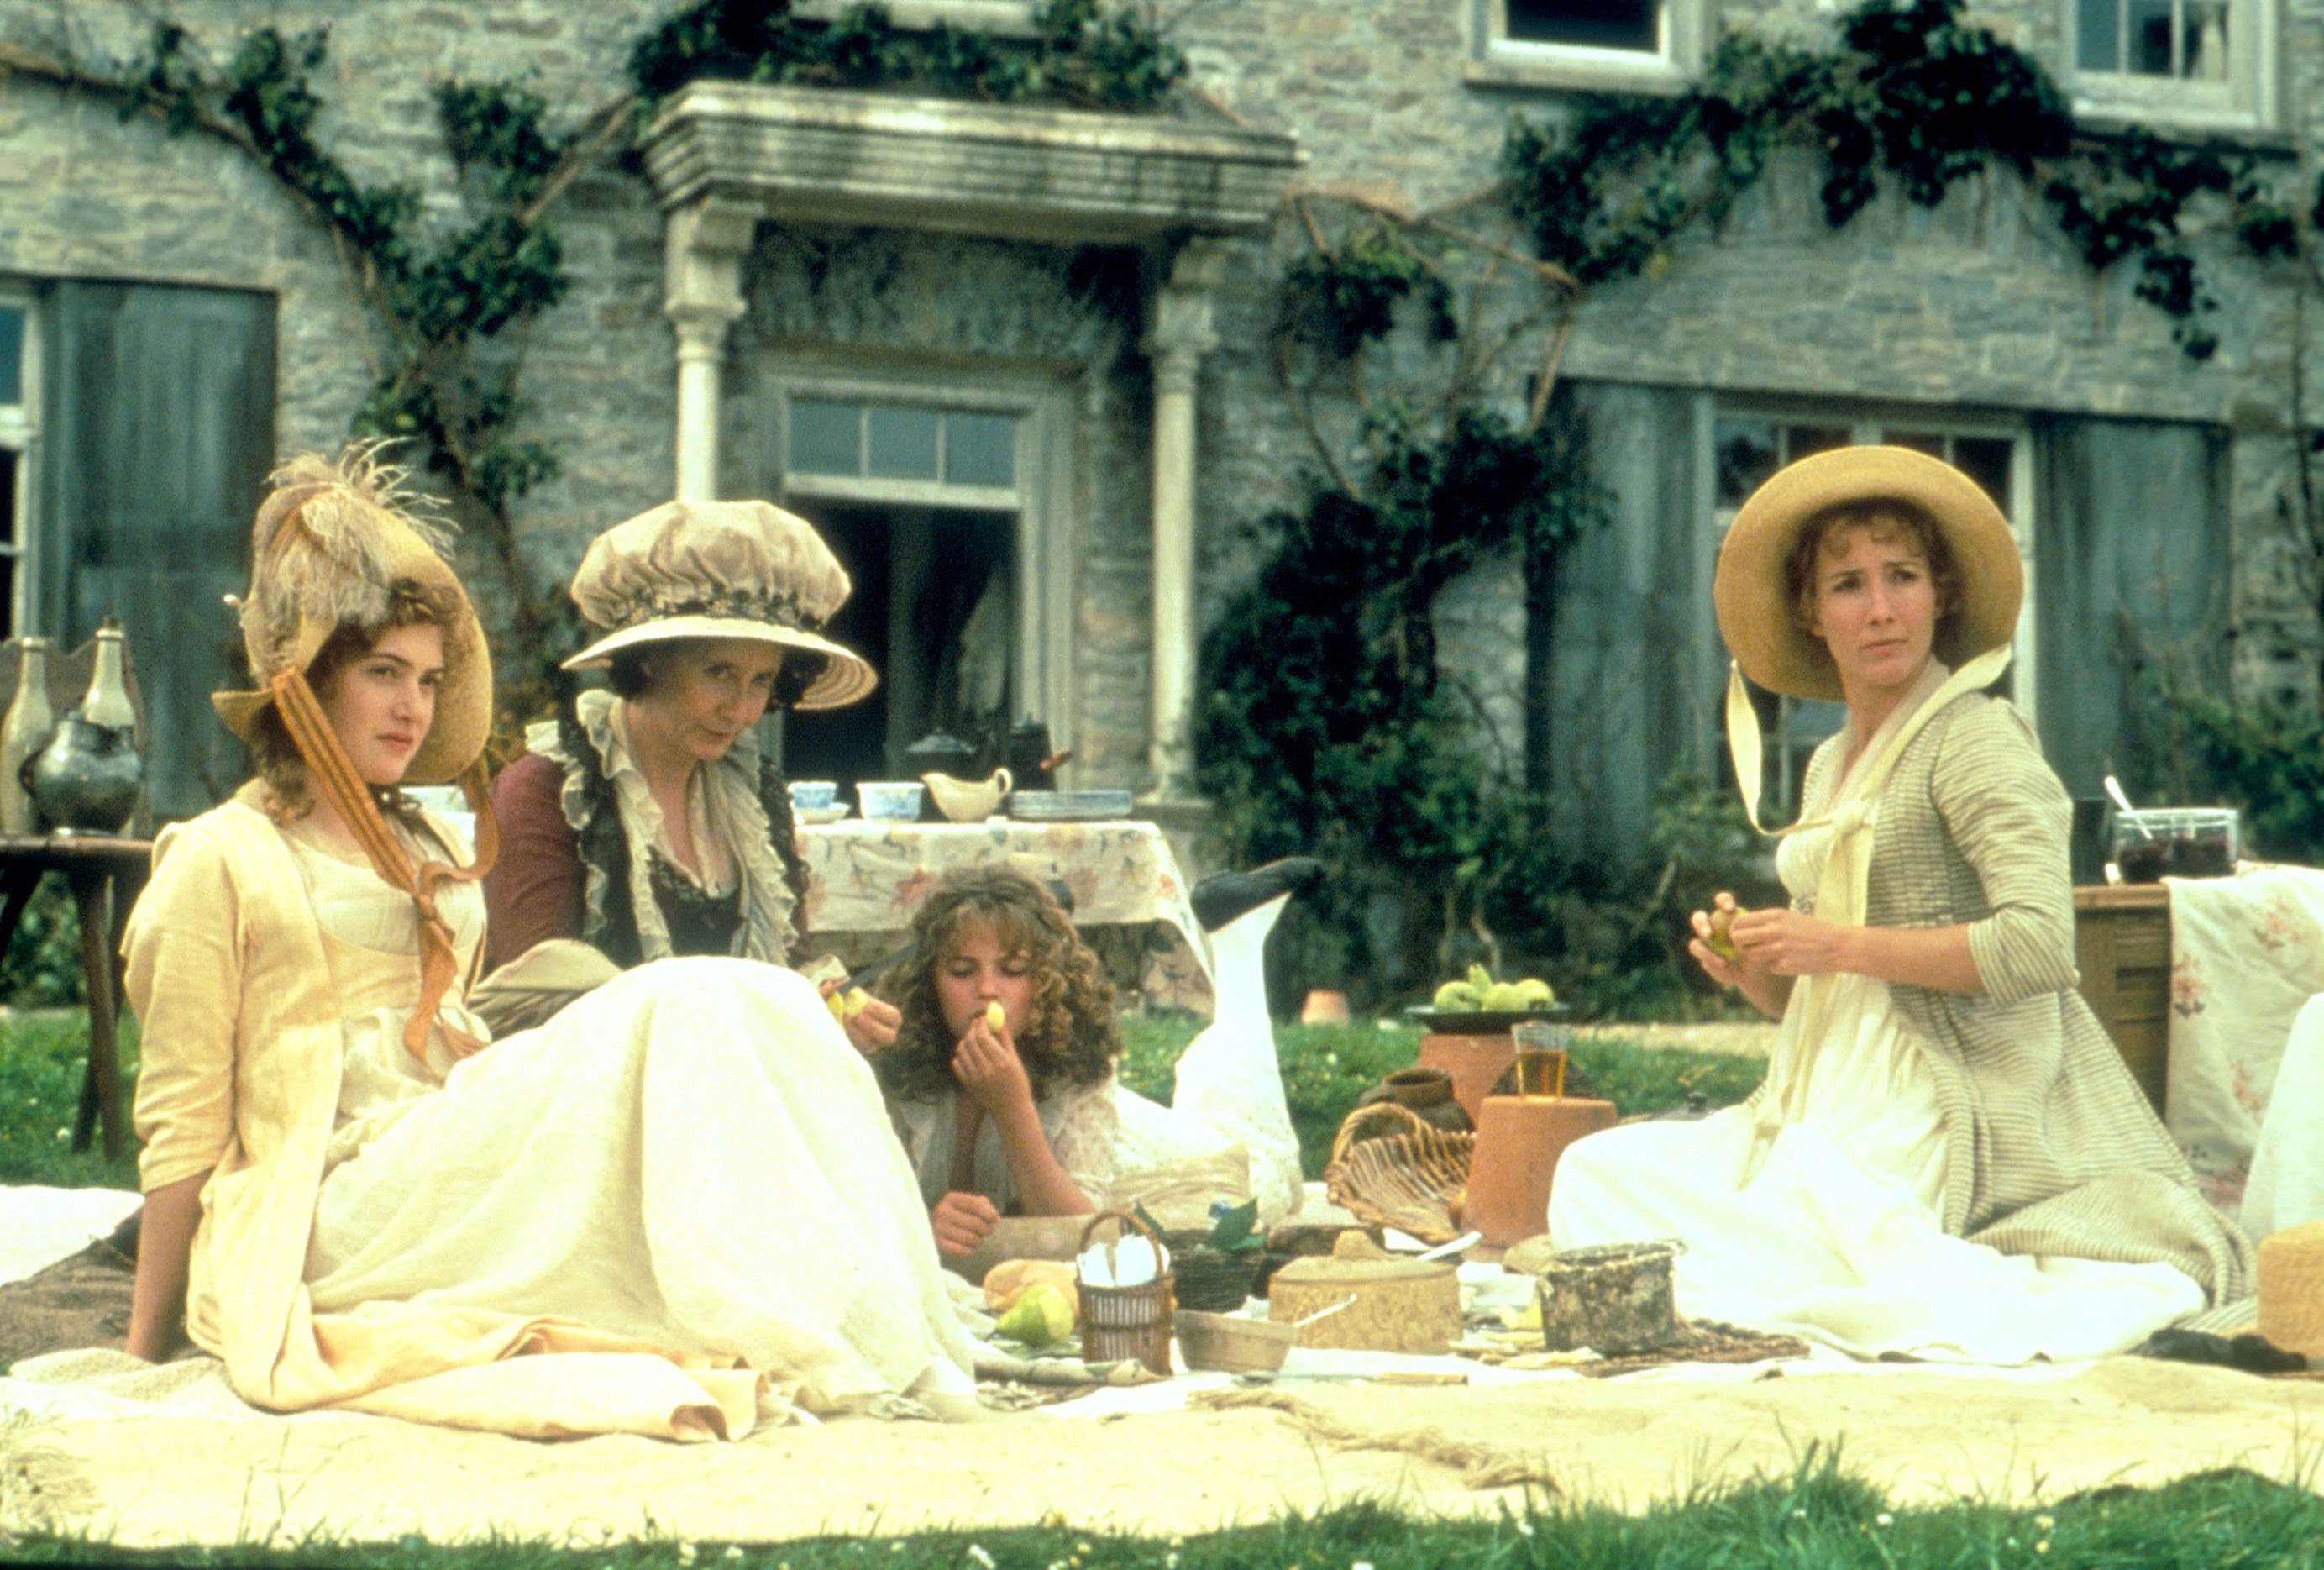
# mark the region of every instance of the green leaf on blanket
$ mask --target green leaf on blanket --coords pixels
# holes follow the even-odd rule
[[[1264,1237],[1257,1228],[1258,1201],[1255,1196],[1242,1204],[1217,1212],[1208,1241],[1211,1247],[1225,1251],[1246,1251],[1264,1247]]]

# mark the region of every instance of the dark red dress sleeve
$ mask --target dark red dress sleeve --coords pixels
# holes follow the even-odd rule
[[[563,771],[549,758],[529,753],[498,773],[491,788],[492,805],[500,823],[500,853],[493,869],[482,880],[486,902],[488,968],[497,968],[548,937],[582,937],[586,880],[575,833],[565,818],[561,803]]]

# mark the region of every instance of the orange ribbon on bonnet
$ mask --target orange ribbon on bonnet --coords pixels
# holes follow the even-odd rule
[[[437,909],[437,891],[447,882],[472,882],[487,873],[497,856],[497,824],[487,798],[485,771],[481,757],[468,763],[458,781],[476,821],[475,851],[470,865],[462,868],[441,861],[417,862],[390,829],[373,794],[346,753],[302,671],[291,670],[274,677],[269,685],[288,734],[308,765],[315,786],[348,826],[382,880],[411,896],[419,911],[421,984],[418,1005],[405,1024],[404,1045],[415,1057],[422,1057],[430,1027],[440,1026],[447,1048],[457,1057],[471,1056],[487,1044],[436,1018],[458,969],[453,931]]]

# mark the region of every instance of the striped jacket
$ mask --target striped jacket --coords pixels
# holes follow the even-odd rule
[[[1928,928],[1964,922],[1986,995],[1967,995],[1901,984],[1891,988],[1897,1008],[1923,1035],[1949,1141],[1942,1222],[1947,1232],[2009,1252],[2175,1264],[2201,1284],[2216,1305],[2249,1293],[2250,1242],[2202,1199],[2190,1169],[2078,990],[2068,845],[2070,803],[2023,715],[2007,703],[1977,692],[1952,700],[1908,745],[1878,799],[1865,907],[1868,925]],[[1812,758],[1803,794],[1812,813],[1830,799],[1840,770],[1844,735],[1829,740]]]

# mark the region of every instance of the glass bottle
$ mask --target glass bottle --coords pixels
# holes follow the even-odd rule
[[[23,835],[33,832],[33,808],[21,774],[25,763],[42,752],[55,731],[55,720],[48,692],[47,666],[51,643],[47,638],[30,636],[22,639],[18,688],[4,720],[0,720],[0,834]]]
[[[125,730],[134,727],[135,716],[126,688],[124,635],[116,618],[106,617],[96,632],[96,661],[90,684],[78,712],[82,718],[108,729]]]

